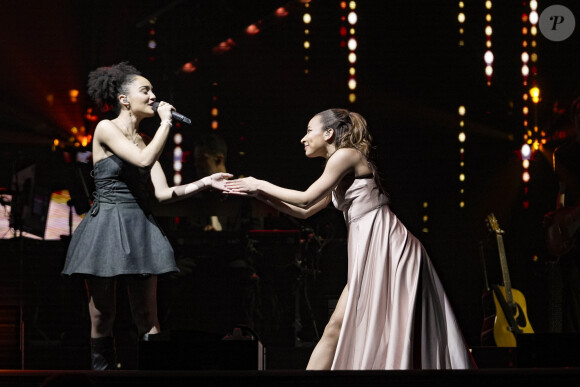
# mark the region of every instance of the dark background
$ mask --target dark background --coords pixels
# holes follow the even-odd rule
[[[533,114],[549,141],[531,163],[527,195],[521,178],[522,169],[518,151],[523,143],[521,70],[521,19],[525,1],[493,2],[493,28],[494,76],[489,87],[484,76],[484,2],[466,2],[465,46],[459,47],[458,5],[456,1],[435,2],[426,0],[357,2],[357,102],[348,102],[348,50],[340,45],[341,10],[338,1],[312,1],[309,61],[305,62],[303,9],[301,2],[212,0],[113,2],[109,1],[13,2],[0,16],[0,78],[0,187],[9,187],[12,173],[23,165],[39,161],[56,188],[64,188],[58,150],[52,151],[53,139],[69,140],[72,126],[83,127],[88,135],[95,125],[84,116],[92,105],[85,94],[86,77],[93,68],[126,60],[141,70],[154,86],[158,98],[168,100],[193,121],[192,126],[182,127],[186,157],[197,135],[210,130],[212,106],[219,107],[219,132],[229,142],[228,167],[235,174],[251,175],[294,189],[304,189],[322,172],[322,160],[306,160],[299,142],[312,115],[331,107],[345,107],[366,117],[377,148],[377,163],[384,176],[395,212],[426,246],[442,280],[469,345],[478,345],[482,318],[480,299],[484,277],[478,250],[479,241],[485,242],[490,282],[501,282],[495,242],[486,231],[484,220],[493,211],[503,230],[512,283],[526,295],[530,321],[537,332],[549,331],[549,317],[546,313],[548,262],[542,238],[542,216],[555,207],[557,185],[551,170],[551,151],[560,143],[556,122],[566,122],[565,110],[580,86],[579,31],[563,42],[553,42],[537,33],[538,72],[535,78],[543,96]],[[457,106],[466,105],[465,194],[460,196]],[[212,48],[230,37],[236,45],[224,54],[213,54]],[[170,144],[161,161],[171,182],[171,148]],[[185,182],[196,178],[191,160],[186,160],[183,173]],[[247,37],[245,27],[261,20],[260,34]],[[577,1],[556,1],[568,7],[578,18],[580,11]],[[281,5],[288,7],[289,15],[278,19],[272,12]],[[181,72],[181,65],[192,60],[198,69],[191,73]],[[155,29],[156,50],[147,48],[151,27]],[[77,103],[69,102],[68,89],[80,90]],[[144,125],[145,132],[154,133],[155,118]],[[423,232],[423,214],[429,214],[428,233]],[[327,219],[319,216],[305,223],[314,226]],[[539,12],[554,2],[539,2]],[[55,96],[52,105],[47,100],[47,94]],[[458,208],[463,197],[466,208]]]

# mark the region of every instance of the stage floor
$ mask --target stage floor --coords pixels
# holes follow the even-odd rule
[[[0,386],[5,387],[60,386],[165,386],[295,386],[375,386],[379,385],[396,386],[483,386],[556,386],[577,385],[580,375],[580,368],[559,368],[557,369],[493,369],[442,371],[311,371],[286,370],[264,371],[69,371],[48,371],[32,370],[26,371],[0,370]]]

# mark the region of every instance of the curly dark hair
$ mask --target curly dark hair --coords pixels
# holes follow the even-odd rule
[[[87,84],[89,96],[100,106],[103,111],[107,111],[111,110],[115,113],[120,112],[120,104],[117,98],[120,94],[128,93],[127,87],[135,78],[141,74],[137,69],[126,62],[121,62],[115,65],[107,67],[100,67],[90,73]]]

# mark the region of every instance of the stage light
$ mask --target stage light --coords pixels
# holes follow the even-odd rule
[[[310,47],[310,42],[308,41],[304,41],[304,47],[305,49],[309,49]]]
[[[531,156],[531,148],[529,144],[523,144],[521,148],[521,156],[523,160],[529,160]]]
[[[156,41],[152,39],[150,40],[149,40],[148,44],[148,48],[152,50],[156,49],[157,45]]]
[[[260,29],[254,24],[252,24],[246,28],[246,33],[249,35],[255,35],[259,33],[260,31]]]
[[[465,116],[466,112],[466,110],[465,105],[464,107],[463,105],[459,107],[458,112],[460,116]]]
[[[493,53],[489,50],[485,52],[484,56],[484,60],[486,64],[490,66],[492,65],[494,61],[494,57]]]
[[[458,19],[459,23],[464,23],[466,19],[465,14],[463,13],[459,13],[458,15]]]
[[[536,11],[532,11],[529,16],[529,20],[532,25],[534,25],[538,23],[539,19],[538,13]]]
[[[306,25],[307,24],[311,23],[312,19],[311,15],[309,13],[305,13],[303,16],[303,21]]]
[[[69,89],[69,93],[70,101],[76,104],[79,93],[80,92],[76,89],[71,89],[70,91]]]
[[[493,67],[491,65],[487,65],[485,68],[485,73],[488,78],[492,78],[491,77],[493,74]]]
[[[348,48],[352,51],[356,50],[357,46],[357,42],[355,38],[350,38],[348,41]]]
[[[488,36],[492,36],[493,32],[493,30],[491,26],[487,26],[485,29],[485,34]]]
[[[460,132],[458,136],[458,141],[462,143],[466,141],[466,136],[465,132]]]
[[[350,63],[352,64],[356,63],[357,59],[357,57],[355,53],[351,52],[348,57],[349,64]]]
[[[180,133],[175,133],[173,140],[176,145],[180,145],[182,143],[183,139],[182,134]]]
[[[176,146],[173,153],[174,155],[174,160],[177,161],[182,161],[183,151],[181,147],[177,146]]]
[[[350,93],[349,96],[349,102],[351,103],[355,103],[356,101],[356,94],[354,93]]]
[[[535,86],[531,88],[529,93],[534,103],[538,103],[540,99],[540,89],[536,86]]]
[[[527,77],[529,74],[529,68],[528,66],[524,64],[521,69],[521,72],[524,77]]]
[[[196,66],[191,62],[186,62],[182,67],[182,71],[185,73],[191,73],[195,71],[196,70]]]
[[[528,169],[530,165],[530,163],[529,159],[525,159],[522,161],[522,165],[524,169]]]
[[[288,14],[288,12],[286,8],[284,7],[279,7],[275,12],[275,16],[280,17],[286,17]]]
[[[358,19],[356,12],[350,12],[348,15],[348,21],[351,25],[355,25],[357,23]]]
[[[174,185],[181,185],[182,181],[182,177],[181,174],[177,173],[173,176]]]
[[[465,174],[464,173],[460,173],[459,177],[459,181],[462,182],[464,182],[466,178]]]
[[[530,180],[530,175],[528,171],[524,171],[522,175],[522,180],[526,183],[528,183]]]
[[[529,54],[527,52],[523,52],[521,56],[521,59],[524,64],[527,64],[530,58]]]
[[[355,90],[357,85],[356,79],[352,78],[348,81],[348,86],[350,90]]]

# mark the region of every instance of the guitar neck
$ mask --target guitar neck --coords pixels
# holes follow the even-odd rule
[[[497,243],[499,252],[501,266],[504,285],[506,293],[506,300],[509,305],[513,305],[514,304],[511,285],[508,268],[506,255],[505,252],[503,240],[501,234],[496,234]]]

